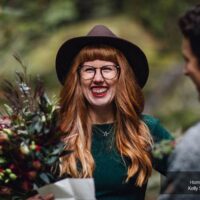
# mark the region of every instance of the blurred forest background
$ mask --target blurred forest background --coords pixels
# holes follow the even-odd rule
[[[185,130],[199,119],[199,106],[198,96],[194,86],[189,79],[183,76],[182,71],[184,65],[180,50],[181,40],[181,35],[177,26],[178,17],[186,10],[200,0],[156,0],[152,1],[142,0],[55,0],[36,0],[32,1],[26,0],[0,0],[0,79],[8,78],[12,79],[16,70],[20,70],[19,65],[12,55],[16,53],[20,55],[33,77],[40,75],[44,81],[49,94],[54,95],[59,95],[60,86],[57,80],[54,67],[56,53],[61,44],[66,40],[72,37],[85,35],[95,24],[104,24],[111,28],[111,30],[119,36],[131,41],[143,49],[147,56],[150,66],[150,74],[147,86],[144,89],[146,100],[145,112],[158,117],[165,126],[177,137],[181,135]],[[158,190],[159,178],[155,175],[150,182],[147,194],[146,200],[154,199]]]

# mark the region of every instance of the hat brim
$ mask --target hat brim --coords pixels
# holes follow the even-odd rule
[[[100,36],[85,36],[83,37],[78,37],[68,40],[64,43],[62,45],[58,51],[56,58],[56,68],[57,76],[62,85],[63,84],[64,84],[65,79],[68,72],[75,57],[84,46],[96,44],[103,44],[114,47],[118,49],[122,52],[133,69],[134,72],[136,77],[137,81],[141,88],[143,88],[148,79],[149,71],[147,59],[145,55],[141,49],[139,47],[132,43],[123,39],[119,38]]]

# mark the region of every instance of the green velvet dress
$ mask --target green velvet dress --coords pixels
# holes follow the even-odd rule
[[[127,182],[125,182],[127,174],[127,168],[128,162],[126,159],[122,159],[115,147],[114,134],[113,132],[107,135],[103,135],[103,131],[110,130],[115,124],[97,124],[93,126],[93,131],[92,154],[95,161],[94,182],[95,180],[96,198],[99,200],[144,200],[147,184],[145,184],[141,187],[136,187],[135,184],[136,176],[134,176]],[[151,116],[146,115],[142,115],[142,119],[146,124],[149,128],[155,143],[165,139],[172,139],[172,137],[167,130],[160,125],[159,121]],[[167,159],[159,160],[153,158],[153,167],[158,171],[163,174],[165,174],[167,166]]]

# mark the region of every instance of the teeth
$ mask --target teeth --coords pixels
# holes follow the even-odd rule
[[[92,88],[92,92],[98,93],[102,93],[107,91],[107,88],[99,88],[101,89],[97,88]]]

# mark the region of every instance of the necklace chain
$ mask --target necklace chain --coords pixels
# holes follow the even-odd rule
[[[99,128],[96,126],[95,125],[94,130],[96,130],[97,134],[98,132],[100,133],[105,137],[106,137],[111,134],[109,133],[112,133],[113,131],[113,126],[112,126],[108,129],[104,131]]]

